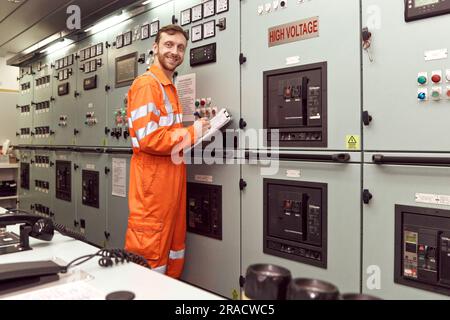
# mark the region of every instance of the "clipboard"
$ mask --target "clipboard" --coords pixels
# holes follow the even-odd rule
[[[205,135],[200,139],[192,146],[185,151],[186,153],[189,152],[197,146],[201,144],[205,141],[211,141],[211,139],[217,131],[221,130],[224,127],[232,120],[231,116],[225,108],[222,108],[216,115],[216,116],[211,119],[210,118],[210,123],[211,127],[205,134]]]

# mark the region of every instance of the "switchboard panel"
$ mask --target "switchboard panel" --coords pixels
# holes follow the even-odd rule
[[[43,59],[39,60],[33,64],[34,76],[34,92],[33,101],[36,102],[49,100],[52,95],[53,83],[53,75],[51,61],[48,56],[43,58]]]
[[[34,92],[32,101],[33,113],[33,144],[38,145],[49,145],[54,143],[55,127],[54,129],[53,122],[54,102],[55,100],[52,94],[53,86],[52,67],[50,57],[44,57],[33,64],[34,78]]]
[[[186,206],[186,219],[187,229],[185,263],[182,279],[187,282],[227,297],[232,298],[239,298],[240,254],[240,230],[238,221],[240,220],[240,206],[239,202],[240,192],[238,187],[240,175],[240,166],[236,164],[225,165],[217,164],[207,165],[197,157],[198,164],[189,165],[187,175],[188,180]],[[209,261],[206,267],[204,261]]]
[[[245,187],[242,193],[242,223],[241,227],[242,249],[241,274],[245,274],[247,267],[257,263],[267,263],[282,266],[290,270],[294,277],[320,279],[336,284],[343,292],[358,292],[360,284],[360,250],[361,246],[360,233],[360,203],[353,199],[360,198],[360,165],[356,163],[322,162],[313,159],[312,155],[298,152],[290,154],[294,160],[288,160],[287,154],[279,161],[273,159],[270,165],[264,160],[242,166],[242,177]],[[350,153],[351,161],[357,162],[361,159],[359,153]],[[312,160],[301,160],[302,155]]]
[[[76,174],[79,169],[77,163],[78,154],[77,153],[62,149],[54,152],[55,165],[53,170],[55,171],[55,196],[53,202],[53,210],[55,214],[55,221],[72,229],[79,229],[79,220],[76,213],[76,200],[80,193],[75,184],[75,178]]]
[[[34,80],[32,64],[28,66],[24,66],[20,68],[19,89],[17,108],[18,114],[18,127],[16,133],[18,144],[31,144],[33,139],[33,117],[34,111],[32,103],[34,91]]]
[[[450,65],[448,58],[449,38],[434,36],[433,32],[439,33],[448,28],[449,15],[433,17],[435,9],[449,6],[448,1],[411,1],[407,4],[403,1],[390,2],[386,1],[362,0],[363,26],[367,28],[367,39],[364,44],[367,49],[363,51],[363,105],[368,115],[365,122],[364,130],[365,150],[406,151],[412,152],[433,151],[447,152],[450,147],[450,140],[443,138],[450,135],[450,130],[446,120],[450,115]],[[429,18],[407,23],[404,18],[405,6],[407,11],[412,14],[426,13]],[[395,48],[398,44],[401,38],[402,51],[409,54],[400,54]],[[380,17],[379,12],[389,13]],[[427,128],[419,131],[418,128]]]
[[[53,96],[54,98],[52,114],[52,123],[55,133],[54,144],[60,146],[76,144],[76,138],[80,130],[76,121],[79,111],[76,104],[76,94],[78,91],[77,85],[78,69],[78,61],[76,58],[76,48],[71,48],[58,51],[50,55],[53,65]]]
[[[448,287],[445,281],[445,269],[440,268],[440,263],[445,261],[443,254],[439,252],[438,247],[444,244],[442,240],[448,229],[448,204],[446,200],[450,194],[448,182],[450,170],[446,165],[438,165],[435,160],[450,162],[447,154],[417,155],[409,153],[379,154],[367,153],[365,157],[364,174],[365,203],[363,209],[363,241],[364,245],[363,258],[363,292],[385,299],[445,299],[448,294]],[[422,164],[414,165],[420,159]],[[383,159],[384,163],[378,160]]]
[[[327,269],[327,185],[318,183],[264,179],[264,252],[273,255]]]
[[[107,167],[110,171],[109,175],[107,201],[107,211],[106,220],[107,218],[108,247],[115,248],[123,248],[125,244],[125,236],[127,228],[129,212],[128,201],[129,180],[130,160],[132,155],[124,153],[112,153],[108,155],[108,160]]]
[[[107,106],[106,85],[108,84],[107,55],[108,48],[106,46],[107,37],[105,32],[101,33],[95,34],[78,43],[78,71],[76,99],[77,113],[77,128],[79,132],[77,135],[77,145],[86,146],[106,146],[106,120]]]
[[[107,167],[108,155],[101,153],[96,153],[92,152],[79,152],[75,166],[76,170],[74,174],[77,192],[76,206],[77,214],[77,220],[80,231],[92,242],[100,246],[106,245],[106,212],[107,208],[106,201],[106,197],[108,178],[108,172]]]
[[[184,112],[183,120],[188,123],[197,119],[199,115],[205,118],[212,118],[221,108],[227,108],[232,119],[227,129],[235,129],[239,128],[240,110],[239,82],[240,66],[237,60],[240,53],[239,33],[240,7],[239,3],[231,3],[226,10],[221,10],[222,6],[218,1],[214,4],[210,1],[202,2],[194,0],[175,2],[175,14],[181,26],[189,36],[188,46],[185,55],[185,62],[177,69],[178,75],[176,79],[179,92],[189,91],[189,86],[195,84],[195,91],[190,95],[181,99]],[[230,137],[229,142],[224,134],[223,141],[217,141],[215,145],[219,148],[227,145],[231,147],[235,146],[234,137]],[[236,57],[236,63],[231,62],[230,57]],[[221,75],[216,77],[210,75]],[[211,85],[212,81],[216,85]]]
[[[222,240],[222,186],[194,183],[188,183],[187,188],[187,230],[190,232],[205,236]]]
[[[177,76],[175,80],[183,109],[183,120],[185,125],[190,124],[200,116],[209,119],[224,107],[233,118],[227,129],[235,129],[239,128],[240,110],[240,66],[238,60],[240,52],[240,3],[224,1],[212,1],[184,0],[174,2],[175,15],[180,25],[189,36],[188,46],[185,53],[184,63],[177,68]],[[240,213],[239,202],[240,192],[238,186],[241,168],[237,165],[222,165],[211,159],[203,159],[212,165],[201,164],[203,160],[191,158],[193,165],[188,165],[188,181],[187,218],[188,232],[186,242],[186,253],[183,280],[229,298],[239,298],[240,257],[239,253],[240,239],[239,229]],[[216,151],[225,146],[236,147],[235,135],[225,136],[221,139],[213,141]],[[206,194],[221,194],[221,217],[218,209],[219,204],[213,204],[211,197],[207,199]],[[209,261],[207,268],[203,261]]]
[[[246,21],[241,30],[242,109],[241,124],[244,130],[241,142],[244,146],[244,138],[253,134],[254,129],[269,129],[280,130],[280,147],[292,149],[337,150],[357,151],[362,147],[357,143],[348,143],[350,139],[357,141],[361,135],[361,85],[360,38],[359,3],[355,1],[343,1],[333,10],[329,10],[329,1],[323,0],[315,1],[287,1],[260,3],[256,1],[246,1],[241,3],[241,15]],[[305,67],[310,84],[303,83],[306,79],[300,74],[292,74],[282,78],[272,77],[276,90],[268,95],[264,86],[266,71]],[[258,143],[245,146],[250,149],[263,149],[268,146],[262,138]],[[307,66],[321,63],[317,70],[308,71]],[[272,111],[272,117],[264,118],[268,113]],[[339,46],[335,45],[338,33]],[[271,110],[264,110],[266,104]],[[302,93],[302,98],[296,97]]]

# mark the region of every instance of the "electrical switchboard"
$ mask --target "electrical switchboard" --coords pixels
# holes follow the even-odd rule
[[[78,91],[77,85],[78,69],[77,70],[78,62],[76,58],[76,48],[70,48],[69,50],[65,49],[48,55],[52,59],[53,69],[53,98],[54,96],[52,115],[52,123],[54,127],[55,134],[53,143],[60,146],[76,144],[76,138],[79,132],[79,127],[76,122],[76,116],[79,111],[76,107],[76,94]]]
[[[241,125],[243,129],[241,143],[247,149],[264,149],[269,146],[272,139],[276,140],[275,131],[279,130],[279,146],[291,150],[299,149],[320,150],[344,150],[355,151],[360,150],[362,146],[355,143],[349,144],[350,137],[361,138],[361,62],[360,45],[361,31],[359,15],[360,7],[358,1],[344,1],[332,11],[326,9],[330,4],[325,0],[314,1],[290,1],[274,3],[259,3],[255,1],[241,2],[241,14],[246,20],[241,29],[241,50],[242,102]],[[261,139],[257,144],[245,146],[244,138],[251,135],[254,129],[260,130],[269,129],[267,143]],[[339,46],[334,46],[338,29]]]
[[[105,146],[107,142],[106,122],[107,106],[107,98],[105,89],[108,83],[107,51],[106,44],[107,37],[105,32],[101,33],[95,34],[78,43],[78,50],[77,54],[78,60],[78,70],[76,98],[77,112],[77,125],[78,133],[76,139],[77,145],[86,146]]]

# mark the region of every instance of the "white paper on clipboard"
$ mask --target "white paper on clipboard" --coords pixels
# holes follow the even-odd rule
[[[233,119],[226,109],[221,109],[214,118],[210,119],[210,124],[211,128],[206,132],[204,136],[200,139],[190,148],[185,151],[188,152],[205,141],[210,141],[216,132],[220,130]]]

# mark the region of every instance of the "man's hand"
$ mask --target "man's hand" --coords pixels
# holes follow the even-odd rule
[[[204,118],[202,118],[200,119],[195,121],[194,124],[195,131],[196,135],[196,138],[199,139],[211,128],[210,124],[208,120]]]

